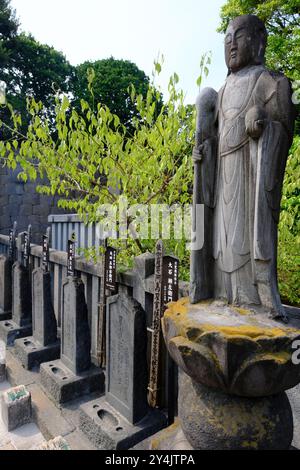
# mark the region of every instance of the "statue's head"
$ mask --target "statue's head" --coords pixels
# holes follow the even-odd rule
[[[225,59],[229,72],[235,72],[249,65],[259,65],[264,63],[264,59],[267,40],[267,32],[264,23],[257,16],[251,15],[245,15],[234,18],[229,24],[226,32],[225,41]]]

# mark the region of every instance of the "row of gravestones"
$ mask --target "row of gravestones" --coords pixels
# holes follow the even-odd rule
[[[49,269],[49,234],[43,237],[43,264],[31,272],[29,263],[30,247],[30,229],[18,236],[18,243],[15,242],[15,230],[10,232],[10,246],[8,256],[0,255],[0,321],[0,336],[26,369],[31,369],[39,366],[40,382],[46,392],[58,405],[98,390],[100,396],[105,390],[105,395],[80,405],[80,428],[98,449],[128,449],[165,426],[167,422],[166,415],[159,410],[148,406],[147,399],[147,366],[146,349],[147,339],[145,313],[140,304],[129,296],[126,288],[119,286],[119,293],[107,298],[106,323],[106,355],[107,361],[106,372],[91,363],[90,346],[90,333],[84,287],[82,280],[76,275],[74,259],[74,242],[69,241],[67,275],[62,287],[62,312],[61,339],[57,339],[57,325],[51,298],[51,275]],[[18,255],[15,261],[16,251]]]

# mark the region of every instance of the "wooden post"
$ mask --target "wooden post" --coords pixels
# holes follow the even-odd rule
[[[99,308],[98,325],[98,339],[97,350],[98,360],[100,367],[106,367],[106,300],[109,293],[114,293],[116,290],[116,249],[112,247],[107,246],[107,240],[105,239],[104,243],[105,251],[103,257],[103,275],[101,279],[100,290]]]
[[[161,327],[160,323],[162,311],[162,279],[163,257],[163,244],[160,239],[156,244],[155,260],[154,285],[153,313],[152,326],[148,331],[152,333],[151,342],[150,374],[148,389],[148,402],[151,407],[158,407],[158,388],[159,374],[160,352],[161,331]]]

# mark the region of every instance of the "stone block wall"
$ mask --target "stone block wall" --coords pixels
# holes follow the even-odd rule
[[[5,167],[0,166],[0,233],[7,235],[14,222],[17,221],[18,227],[18,232],[25,231],[30,223],[32,226],[33,242],[40,244],[42,235],[45,232],[48,225],[48,215],[62,213],[63,211],[57,208],[57,197],[50,197],[36,193],[36,186],[40,183],[36,182],[29,182],[25,183],[18,179],[19,167],[14,171]]]

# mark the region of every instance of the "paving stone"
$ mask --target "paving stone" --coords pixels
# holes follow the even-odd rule
[[[56,407],[37,384],[28,385],[28,389],[31,393],[32,399],[32,413],[33,419],[46,439],[52,439],[59,435],[64,436],[75,430],[75,426],[67,421],[62,415],[60,410]]]
[[[34,423],[29,423],[17,429],[12,432],[8,433],[10,440],[17,450],[30,450],[33,446],[37,446],[41,444],[45,440],[38,428]]]

